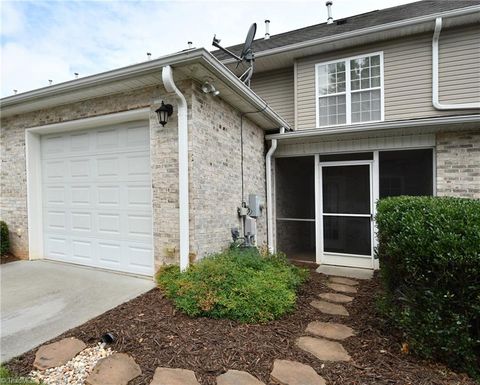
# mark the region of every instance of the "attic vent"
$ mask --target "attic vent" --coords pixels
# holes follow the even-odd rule
[[[347,23],[347,19],[345,17],[344,19],[340,19],[336,21],[336,25],[342,25]]]

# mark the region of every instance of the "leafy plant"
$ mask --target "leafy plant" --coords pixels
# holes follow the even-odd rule
[[[4,255],[8,253],[10,250],[9,233],[7,224],[3,221],[0,221],[0,255]]]
[[[382,301],[382,308],[393,324],[403,332],[411,350],[420,356],[442,360],[454,369],[463,370],[475,377],[480,378],[480,201],[475,200],[447,197],[391,197],[378,202],[377,218],[379,245],[377,252],[380,261],[381,275],[386,294]]]
[[[296,302],[296,290],[307,277],[307,271],[293,266],[281,255],[262,255],[255,249],[240,249],[232,248],[224,252],[207,257],[188,268],[186,272],[180,273],[178,266],[168,266],[161,269],[157,275],[157,282],[168,298],[174,302],[175,306],[190,316],[195,317],[204,316],[214,318],[227,318],[246,323],[263,323],[280,317],[288,312],[293,310]]]

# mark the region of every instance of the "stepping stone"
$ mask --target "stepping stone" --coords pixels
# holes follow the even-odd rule
[[[358,285],[358,282],[352,279],[341,277],[340,277],[333,276],[328,278],[329,282],[338,284],[342,284],[351,286],[355,286]]]
[[[248,373],[243,371],[232,370],[228,370],[227,372],[217,377],[217,385],[265,385],[265,384]]]
[[[357,293],[357,289],[354,287],[348,285],[332,283],[327,283],[326,286],[334,290],[339,292],[352,293]]]
[[[59,341],[46,345],[41,346],[36,353],[33,365],[36,369],[43,370],[63,365],[73,358],[81,351],[87,347],[81,340],[71,337],[73,338],[65,338]]]
[[[348,316],[349,314],[348,312],[343,305],[335,304],[329,302],[318,300],[314,300],[309,304],[319,310],[323,313],[333,315],[337,315]]]
[[[115,354],[102,359],[96,364],[91,373],[87,378],[85,384],[88,385],[127,385],[129,381],[137,377],[142,373],[139,366],[132,357],[124,353],[113,353]]]
[[[326,385],[325,380],[320,376],[316,372],[312,367],[298,362],[276,359],[271,374],[272,380],[281,385]]]
[[[350,361],[351,357],[350,356],[340,343],[320,338],[306,337],[301,337],[297,339],[296,343],[298,347],[307,352],[312,354],[320,360],[325,361]]]
[[[322,293],[318,295],[320,296],[319,297],[323,299],[332,302],[345,303],[349,303],[355,298],[341,294],[335,293]]]
[[[321,337],[337,340],[343,340],[347,338],[356,335],[353,329],[345,325],[336,323],[330,323],[315,321],[310,323],[309,323],[306,329],[306,333],[309,333]]]
[[[150,385],[200,385],[196,378],[195,374],[192,370],[180,369],[166,368],[158,367],[155,371],[153,379]]]

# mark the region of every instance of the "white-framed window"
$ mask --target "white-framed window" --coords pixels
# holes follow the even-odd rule
[[[316,115],[317,127],[323,127],[364,123],[384,120],[384,97],[383,74],[383,51],[364,55],[346,58],[328,62],[315,64],[316,78]]]

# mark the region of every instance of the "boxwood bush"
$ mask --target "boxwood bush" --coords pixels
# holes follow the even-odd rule
[[[9,234],[8,226],[7,225],[4,221],[0,221],[0,255],[3,255],[2,256],[6,254],[10,251]]]
[[[411,351],[423,357],[439,359],[455,369],[464,371],[479,379],[480,371],[480,200],[445,197],[405,197],[387,198],[379,201],[377,218],[379,243],[377,252],[380,262],[380,271],[385,290],[382,307],[396,327],[402,330]]]
[[[192,265],[185,272],[180,273],[178,266],[168,266],[161,269],[157,275],[157,282],[168,298],[172,300],[176,307],[190,316],[194,317],[203,316],[214,318],[225,318],[239,321],[245,323],[263,323],[278,318],[294,309],[296,298],[296,290],[307,277],[307,271],[294,266],[281,255],[262,255],[255,249],[232,249],[227,251],[207,257]]]

